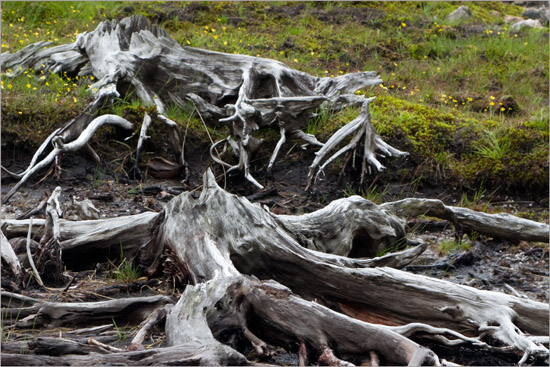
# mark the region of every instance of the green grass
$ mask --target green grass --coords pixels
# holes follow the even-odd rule
[[[110,277],[118,282],[127,283],[131,283],[137,280],[141,276],[141,272],[140,268],[124,257],[123,252],[122,244],[120,244],[120,264],[116,267],[113,263],[113,268],[110,272]]]
[[[438,245],[437,250],[440,254],[445,255],[455,252],[467,251],[468,250],[472,247],[472,245],[470,241],[466,241],[446,240],[442,240]]]
[[[505,15],[521,15],[522,7],[502,2],[470,2],[466,4],[472,11],[474,17],[467,22],[451,23],[445,19],[461,2],[370,2],[16,2],[2,2],[2,51],[14,52],[38,40],[51,40],[55,44],[71,43],[79,32],[92,30],[104,19],[117,19],[134,14],[141,14],[163,27],[181,44],[218,51],[273,58],[295,68],[321,77],[366,70],[378,71],[384,81],[381,86],[359,92],[379,97],[372,105],[373,122],[382,136],[398,148],[409,151],[416,167],[399,168],[398,176],[411,181],[420,177],[427,181],[452,182],[475,191],[482,182],[489,188],[501,187],[542,192],[548,192],[549,53],[547,28],[511,32],[504,20]],[[90,81],[46,75],[48,86],[40,73],[31,71],[14,79],[6,77],[7,70],[2,70],[2,97],[3,133],[10,141],[35,147],[54,128],[62,125],[80,111],[90,98],[85,90]],[[336,130],[358,115],[357,109],[347,109],[336,114],[320,111],[319,116],[308,123],[306,130],[324,141]],[[169,106],[167,114],[192,136],[207,143],[208,135],[194,110],[188,106]],[[144,110],[133,98],[124,97],[112,108],[139,126]],[[218,127],[207,126],[210,135],[223,137]],[[269,143],[275,144],[277,134],[266,134]]]

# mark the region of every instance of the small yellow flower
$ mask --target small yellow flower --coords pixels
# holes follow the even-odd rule
[[[93,90],[94,93],[97,92],[98,89],[94,87]]]
[[[491,101],[490,104],[490,106],[494,106],[495,104],[495,103]]]
[[[223,44],[226,45],[228,44],[227,41],[224,41]]]
[[[22,114],[22,111],[18,111],[18,114]]]
[[[25,85],[28,86],[26,87],[30,89],[31,87],[31,85],[30,84]]]
[[[13,88],[11,84],[9,84],[7,85],[8,89],[12,89]]]
[[[37,90],[37,88],[35,87],[33,87],[32,90]]]
[[[45,85],[48,86],[49,86],[49,84],[46,80]]]
[[[77,98],[73,97],[74,104],[75,103],[78,101]]]
[[[210,27],[206,25],[204,28],[206,29],[204,30],[208,30],[209,28]]]
[[[402,22],[401,21],[401,26],[404,27],[408,26],[407,25],[406,23]]]
[[[186,40],[186,43],[190,45],[191,44],[189,40]]]
[[[328,70],[325,70],[324,73],[327,74],[328,74]]]
[[[70,87],[67,87],[67,91],[70,92],[71,91]]]
[[[501,111],[504,111],[507,110],[503,107],[500,108]]]
[[[212,32],[216,32],[216,29],[212,28],[211,29]]]
[[[216,39],[218,38],[218,35],[213,35],[213,38]]]
[[[299,61],[295,58],[292,60],[297,63]]]
[[[473,98],[469,97],[467,97],[468,102],[472,102],[473,100]]]
[[[280,51],[280,54],[283,55],[284,55],[284,51]]]
[[[312,51],[309,53],[312,55],[316,54]]]
[[[411,90],[410,93],[412,95],[414,95],[414,91]]]

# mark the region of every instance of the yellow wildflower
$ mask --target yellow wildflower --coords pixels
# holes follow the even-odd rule
[[[31,87],[31,85],[30,84],[25,85],[28,86],[26,87],[30,89]]]
[[[490,104],[490,106],[494,106],[495,104],[495,103],[491,101]]]

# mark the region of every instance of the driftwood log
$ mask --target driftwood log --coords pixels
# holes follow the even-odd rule
[[[481,350],[516,351],[520,364],[532,357],[540,361],[548,356],[549,308],[547,304],[492,291],[484,291],[395,269],[406,265],[426,247],[421,245],[378,258],[377,252],[396,245],[415,245],[406,239],[405,218],[427,213],[492,236],[510,236],[511,231],[529,241],[548,241],[549,226],[508,215],[488,214],[446,206],[441,201],[412,199],[378,205],[358,196],[337,200],[319,211],[299,216],[276,215],[244,198],[229,194],[218,186],[209,170],[204,177],[203,191],[198,199],[185,192],[171,200],[162,212],[99,220],[74,222],[59,219],[59,239],[65,263],[72,254],[67,249],[107,254],[115,238],[109,229],[134,243],[134,251],[128,255],[151,273],[158,271],[163,250],[169,249],[188,274],[189,284],[175,305],[168,298],[127,299],[85,304],[44,303],[14,294],[3,295],[4,312],[11,314],[21,313],[25,317],[8,327],[27,327],[31,324],[47,327],[78,323],[102,325],[118,311],[136,310],[135,323],[143,322],[129,351],[93,354],[93,364],[248,364],[243,348],[252,348],[258,356],[267,356],[278,346],[297,353],[301,362],[336,365],[369,364],[410,365],[435,365],[447,364],[421,342],[427,340],[449,346],[465,344]],[[9,353],[2,355],[2,364],[91,364],[90,356],[63,355],[57,356],[27,355],[19,359]],[[168,347],[141,352],[141,340],[151,325],[164,319]],[[29,226],[29,220],[4,221],[2,230],[8,238],[25,233]],[[45,232],[45,223],[37,221],[33,228],[36,234]],[[100,311],[86,316],[91,307]],[[63,342],[70,351],[74,344]],[[14,300],[6,306],[6,297]],[[503,225],[508,231],[497,231]],[[70,237],[80,238],[75,244]]]
[[[187,101],[191,101],[202,118],[211,123],[224,123],[231,127],[232,136],[212,145],[235,143],[234,151],[238,156],[238,164],[229,164],[212,154],[213,161],[228,167],[228,172],[235,170],[241,171],[247,179],[259,188],[263,187],[250,172],[250,156],[261,141],[252,137],[251,133],[261,127],[271,127],[280,132],[280,138],[266,167],[270,171],[287,136],[297,137],[312,145],[322,146],[310,168],[307,184],[308,188],[328,164],[343,153],[356,148],[363,142],[363,174],[371,165],[381,171],[384,167],[374,153],[386,156],[403,156],[408,155],[388,145],[378,136],[370,121],[369,104],[375,99],[353,94],[360,89],[381,83],[381,79],[373,72],[362,72],[321,78],[293,69],[278,61],[263,58],[222,53],[181,46],[163,30],[153,25],[143,16],[134,16],[118,21],[104,21],[94,31],[80,34],[74,43],[48,48],[49,42],[34,43],[13,54],[6,52],[2,54],[1,67],[13,69],[6,77],[15,76],[22,70],[31,68],[37,72],[52,72],[94,76],[98,80],[90,88],[95,98],[83,112],[64,127],[53,132],[38,149],[26,170],[18,173],[2,170],[19,180],[3,198],[5,204],[24,182],[39,171],[52,163],[55,157],[63,152],[85,149],[99,159],[88,143],[96,129],[105,124],[112,124],[125,129],[133,129],[132,124],[119,116],[109,115],[94,117],[102,106],[112,102],[123,93],[134,92],[143,104],[157,107],[155,119],[165,125],[170,144],[183,164],[184,137],[177,124],[164,115],[167,106],[173,104],[184,107]],[[349,105],[361,106],[361,114],[337,133],[323,145],[314,136],[303,132],[307,122],[320,107],[335,110]],[[148,128],[152,121],[147,115],[142,124],[137,147],[138,156]],[[339,146],[346,137],[352,137],[350,142],[321,164],[328,154]],[[137,165],[139,155],[134,168],[134,177],[141,177]]]

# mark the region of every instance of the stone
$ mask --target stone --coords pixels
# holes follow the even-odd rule
[[[525,20],[523,20],[516,23],[512,25],[511,30],[519,30],[522,28],[543,28],[543,27],[539,20],[529,19]]]
[[[514,24],[523,20],[524,20],[522,17],[507,15],[504,16],[504,21],[505,23]]]
[[[470,9],[466,6],[461,6],[452,12],[447,16],[447,20],[452,22],[455,21],[459,21],[466,20],[472,17],[472,13]]]
[[[522,11],[522,16],[529,19],[542,20],[545,18],[545,11],[546,9],[544,7],[538,8],[531,7],[533,8],[525,8],[523,12]]]

